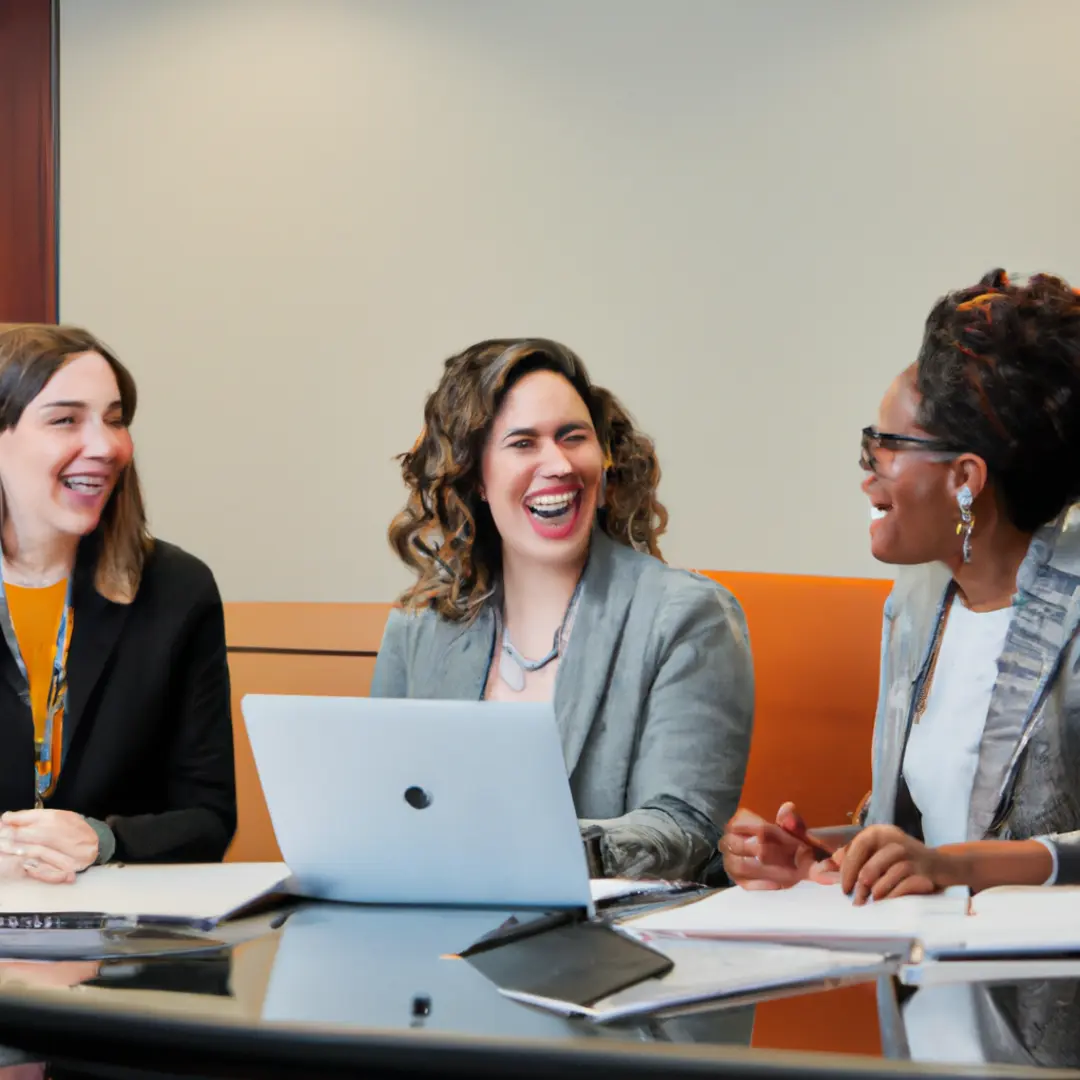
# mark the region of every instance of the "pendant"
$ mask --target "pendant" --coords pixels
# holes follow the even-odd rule
[[[499,675],[509,688],[515,692],[521,692],[525,687],[525,673],[522,669],[514,660],[507,650],[504,648],[500,650]]]

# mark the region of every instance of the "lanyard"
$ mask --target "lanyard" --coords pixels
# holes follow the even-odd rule
[[[72,597],[72,574],[69,578],[55,645],[42,736],[38,739],[36,717],[34,722],[35,740],[35,798],[37,807],[53,792],[58,775],[61,756],[63,719],[67,695],[67,679],[66,668],[73,624]],[[20,648],[8,605],[6,591],[0,582],[0,625],[5,641],[25,684],[23,699],[32,708],[30,696],[28,671]]]

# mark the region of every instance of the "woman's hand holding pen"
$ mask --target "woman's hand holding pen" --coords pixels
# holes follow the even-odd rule
[[[763,890],[788,888],[803,880],[811,880],[824,884],[839,881],[838,865],[828,853],[815,845],[794,805],[789,802],[780,807],[774,824],[747,810],[740,810],[728,824],[719,845],[727,875],[742,888]]]

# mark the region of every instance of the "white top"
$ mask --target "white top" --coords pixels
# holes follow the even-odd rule
[[[914,802],[920,812],[925,843],[932,847],[967,841],[970,806],[981,741],[1001,655],[1012,614],[1012,608],[980,613],[973,612],[954,598],[944,632],[924,714],[918,723],[912,726],[904,758],[903,773]]]
[[[942,641],[925,710],[918,724],[912,726],[904,759],[903,774],[921,818],[925,843],[932,847],[967,841],[970,804],[985,723],[1012,612],[1010,608],[982,613],[972,612],[954,598]],[[904,1023],[913,1060],[955,1064],[971,1064],[986,1061],[978,1032],[973,989],[966,984],[921,988],[904,1007]]]

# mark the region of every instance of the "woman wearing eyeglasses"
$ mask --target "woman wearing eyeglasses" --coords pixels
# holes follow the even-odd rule
[[[876,559],[902,567],[885,609],[880,691],[873,743],[873,788],[861,814],[862,829],[830,859],[819,863],[808,845],[794,836],[802,824],[792,803],[781,807],[774,825],[743,811],[730,822],[721,843],[729,876],[746,888],[782,888],[803,879],[838,880],[857,903],[960,886],[976,891],[997,885],[1080,884],[1080,514],[1074,503],[1080,494],[1080,296],[1058,278],[1040,275],[1021,285],[994,270],[979,285],[947,295],[931,310],[917,361],[894,381],[881,403],[878,424],[862,433],[863,488],[871,503],[870,543]],[[1046,985],[1030,984],[1018,993],[1011,1011],[1034,1054],[1057,1054],[1075,1034],[1075,1013],[1051,1008]]]

